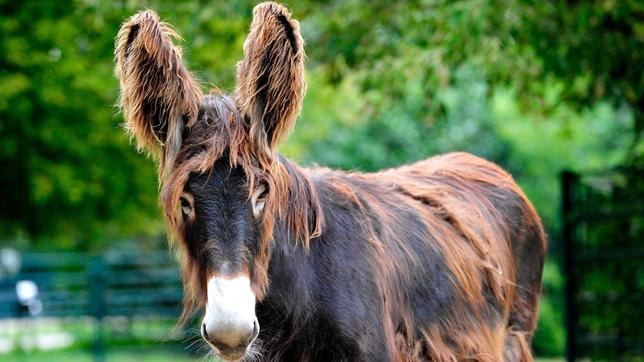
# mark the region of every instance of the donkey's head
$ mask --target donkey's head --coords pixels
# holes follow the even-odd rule
[[[123,25],[116,39],[116,73],[121,85],[120,105],[125,116],[127,128],[137,140],[139,148],[146,150],[158,160],[161,187],[160,198],[171,231],[180,242],[183,258],[183,274],[185,294],[183,321],[195,306],[206,307],[201,329],[204,339],[225,359],[238,359],[244,356],[259,333],[259,327],[255,313],[255,303],[263,298],[268,285],[267,271],[275,218],[289,219],[288,206],[292,182],[284,165],[277,157],[276,146],[293,126],[300,109],[305,89],[303,74],[304,50],[298,24],[283,6],[273,3],[262,3],[255,8],[250,33],[244,45],[244,58],[238,63],[236,92],[230,97],[223,95],[202,95],[198,85],[182,62],[180,49],[172,43],[179,36],[152,11],[137,13]],[[310,216],[296,211],[288,223],[309,231]]]

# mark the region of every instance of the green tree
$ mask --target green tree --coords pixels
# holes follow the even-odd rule
[[[0,39],[0,119],[0,155],[2,202],[0,208],[0,223],[4,238],[21,235],[35,245],[64,247],[93,248],[95,244],[129,233],[159,229],[151,224],[153,212],[156,202],[152,191],[156,188],[153,167],[131,151],[128,140],[119,129],[113,105],[117,94],[110,59],[113,35],[105,24],[118,24],[115,20],[104,17],[94,9],[81,3],[52,1],[8,2],[1,3],[0,27],[3,35]]]

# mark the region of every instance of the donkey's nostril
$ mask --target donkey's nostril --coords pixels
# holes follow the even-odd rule
[[[259,333],[259,325],[257,319],[255,319],[253,323],[253,330],[250,336],[249,337],[248,342],[249,344],[253,342],[257,337]]]
[[[201,332],[202,336],[204,339],[205,340],[211,344],[215,345],[219,345],[219,344],[216,339],[212,336],[208,334],[206,324],[204,323],[202,323]]]
[[[201,333],[204,338],[205,339],[210,342],[212,343],[213,342],[207,332],[205,323],[202,323],[201,329]]]

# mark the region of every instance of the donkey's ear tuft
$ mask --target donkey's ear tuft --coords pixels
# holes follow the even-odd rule
[[[278,142],[287,135],[292,128],[299,113],[306,88],[303,63],[305,56],[298,21],[290,18],[290,14],[286,8],[273,2],[266,2],[256,6],[253,12],[253,20],[249,35],[244,44],[244,58],[237,64],[237,87],[236,98],[237,104],[249,127],[250,137],[258,148],[270,154],[275,151]]]
[[[119,104],[124,114],[128,131],[136,137],[139,148],[148,150],[160,159],[162,165],[169,166],[174,160],[182,141],[182,134],[184,127],[190,127],[195,120],[198,110],[198,104],[201,94],[199,87],[181,61],[181,49],[173,45],[173,39],[179,39],[178,34],[167,24],[160,22],[158,15],[149,9],[133,16],[123,24],[117,36],[115,52],[115,73],[120,82],[120,93]]]

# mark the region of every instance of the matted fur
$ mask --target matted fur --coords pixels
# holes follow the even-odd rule
[[[172,40],[181,37],[167,24],[160,22],[158,15],[148,9],[133,16],[123,24],[117,36],[115,51],[116,68],[115,73],[120,82],[120,93],[119,104],[124,114],[127,130],[136,137],[139,149],[147,149],[160,161],[160,179],[164,179],[173,165],[174,160],[182,142],[182,134],[184,127],[191,127],[196,118],[201,92],[196,82],[182,63],[180,48],[173,45]]]
[[[469,154],[455,153],[435,157],[409,165],[372,174],[342,172],[323,168],[302,168],[276,154],[276,146],[292,127],[300,109],[305,89],[303,70],[304,51],[298,24],[283,7],[273,2],[256,6],[250,34],[244,45],[244,58],[238,65],[238,86],[233,98],[216,93],[203,96],[182,64],[179,51],[170,40],[177,35],[150,10],[136,15],[123,25],[117,40],[117,75],[121,81],[121,102],[129,128],[139,141],[139,146],[161,153],[160,171],[162,184],[160,198],[170,230],[183,248],[184,311],[180,320],[185,320],[197,306],[204,306],[207,266],[188,254],[183,220],[178,213],[179,198],[192,174],[210,174],[218,161],[225,160],[231,168],[242,168],[249,195],[260,183],[267,186],[268,193],[262,218],[258,220],[261,247],[247,268],[258,300],[257,311],[260,324],[267,323],[271,336],[261,332],[265,360],[278,360],[283,357],[306,360],[351,359],[406,361],[532,361],[529,345],[536,326],[543,262],[546,246],[544,233],[538,214],[509,174],[494,164]],[[355,325],[336,317],[346,311],[365,314],[370,329],[350,330]],[[351,289],[339,291],[324,283],[341,283],[352,279]],[[372,294],[356,297],[352,289],[366,286]],[[324,282],[298,285],[312,275]],[[338,347],[319,337],[326,330]],[[346,303],[323,304],[324,299],[335,297]],[[270,287],[271,278],[282,284]],[[301,288],[284,289],[283,283]],[[150,102],[162,108],[145,107]]]

